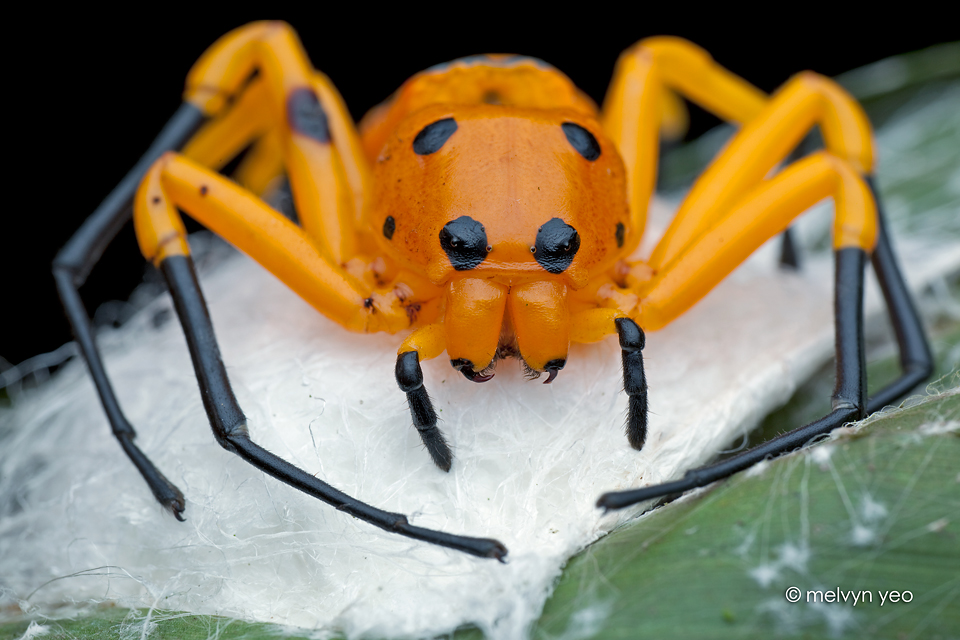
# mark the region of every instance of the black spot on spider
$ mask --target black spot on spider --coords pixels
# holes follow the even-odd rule
[[[460,271],[472,269],[480,264],[487,255],[488,245],[484,227],[477,221],[468,216],[462,216],[444,225],[440,232],[439,237],[441,246],[447,255],[454,269]]]
[[[286,106],[288,123],[292,130],[322,143],[330,143],[330,134],[327,116],[321,105],[317,96],[314,91],[308,88],[300,88],[292,91],[288,97]]]
[[[601,154],[601,149],[596,139],[588,130],[577,124],[570,122],[565,122],[561,126],[570,144],[586,159],[590,161],[595,161]]]
[[[199,190],[201,195],[203,196],[207,195],[208,191],[208,187],[206,185],[202,185]]]
[[[364,307],[372,311],[375,311],[373,298],[371,297],[367,297],[363,302]]]
[[[154,204],[158,204],[161,202],[161,198],[158,196],[154,196],[152,200],[153,205]]]
[[[458,126],[456,122],[453,118],[445,118],[428,125],[418,133],[413,142],[413,151],[419,155],[428,155],[434,153],[440,149],[453,133],[457,130]]]
[[[391,216],[387,216],[384,222],[382,231],[384,236],[389,240],[391,240],[395,232],[396,226],[394,218]]]
[[[533,252],[538,263],[546,270],[551,273],[557,274],[561,273],[569,267],[580,246],[580,240],[579,235],[575,228],[567,224],[559,218],[554,218],[539,228],[535,245]]]
[[[616,226],[616,230],[615,235],[618,247],[621,248],[623,247],[625,236],[625,228],[623,224],[618,222]]]

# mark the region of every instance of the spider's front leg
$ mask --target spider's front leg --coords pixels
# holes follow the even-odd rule
[[[411,322],[401,296],[395,293],[369,294],[356,281],[321,255],[305,232],[240,187],[181,156],[168,154],[155,164],[140,187],[135,200],[134,222],[142,252],[164,273],[183,326],[205,408],[218,442],[267,474],[356,517],[388,531],[484,557],[503,558],[508,551],[496,540],[453,535],[410,525],[405,515],[382,511],[345,494],[254,443],[249,436],[244,415],[231,389],[215,338],[212,324],[190,259],[186,236],[177,209],[181,208],[282,278],[291,288],[333,320],[356,331],[399,330]]]

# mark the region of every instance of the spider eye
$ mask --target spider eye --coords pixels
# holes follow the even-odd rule
[[[479,265],[484,259],[489,249],[483,225],[468,216],[462,216],[444,225],[439,234],[440,243],[455,270],[461,271],[471,269]]]
[[[413,142],[413,151],[419,155],[428,155],[437,152],[458,128],[456,121],[452,118],[446,118],[437,121],[426,126],[418,133]]]
[[[580,247],[580,240],[579,235],[575,228],[567,224],[559,218],[554,218],[539,228],[533,253],[538,263],[550,273],[559,274],[568,268]]]
[[[595,161],[601,154],[601,150],[598,142],[594,136],[585,128],[577,124],[570,122],[565,122],[561,126],[566,136],[568,141],[580,155],[589,161]]]

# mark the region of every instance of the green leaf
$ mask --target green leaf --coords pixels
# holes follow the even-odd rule
[[[955,390],[895,414],[878,418],[858,432],[767,464],[761,473],[745,472],[714,490],[674,502],[598,542],[571,561],[547,606],[534,638],[602,637],[713,638],[823,637],[849,632],[870,637],[913,638],[953,637],[960,628],[960,484],[957,462],[960,457],[960,394]],[[815,602],[817,593],[838,589],[851,599],[846,603]],[[882,601],[881,593],[910,591],[911,603]],[[796,604],[788,602],[784,593],[790,586],[799,588],[803,598]],[[853,605],[849,592],[869,592],[873,601]]]

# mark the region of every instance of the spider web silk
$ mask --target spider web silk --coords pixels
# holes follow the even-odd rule
[[[0,415],[0,604],[18,602],[47,614],[96,602],[230,616],[312,629],[317,637],[430,637],[472,622],[492,638],[525,638],[568,557],[641,510],[603,514],[593,505],[602,492],[668,481],[708,459],[753,427],[833,354],[832,265],[829,256],[809,257],[798,274],[777,270],[772,243],[755,255],[691,311],[663,330],[648,335],[644,356],[650,391],[650,431],[642,453],[629,448],[623,430],[626,407],[616,339],[572,347],[566,368],[550,386],[524,380],[515,361],[502,362],[493,381],[480,385],[467,382],[442,357],[424,364],[424,377],[457,458],[449,475],[436,469],[423,449],[393,375],[398,336],[353,334],[328,321],[252,261],[237,255],[201,276],[229,377],[248,418],[252,440],[350,494],[378,507],[407,514],[415,525],[501,539],[511,551],[506,565],[385,533],[276,481],[219,447],[211,434],[180,327],[164,294],[120,328],[99,334],[107,369],[127,416],[138,431],[138,445],[187,496],[186,524],[163,512],[114,440],[84,365],[74,360],[44,386],[17,398],[15,409]],[[960,268],[956,240],[916,242],[897,237],[897,250],[913,290]],[[670,218],[668,205],[655,205],[650,236]],[[871,276],[867,312],[875,317],[881,306]],[[826,206],[809,222],[814,227],[830,217]]]

